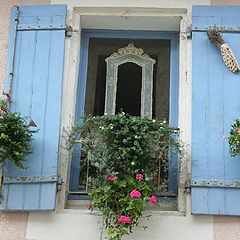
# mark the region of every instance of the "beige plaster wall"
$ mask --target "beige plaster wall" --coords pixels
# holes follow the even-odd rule
[[[240,217],[214,217],[214,240],[240,240]]]
[[[28,217],[28,213],[0,213],[0,239],[3,240],[25,240],[27,223]]]
[[[212,5],[240,5],[240,0],[212,0]]]

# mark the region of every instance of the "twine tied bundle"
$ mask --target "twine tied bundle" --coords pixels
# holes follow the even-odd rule
[[[227,45],[222,37],[216,29],[211,29],[207,31],[207,33],[209,40],[213,43],[220,49],[222,57],[223,57],[224,64],[229,68],[229,70],[233,72],[233,73],[237,73],[240,69],[238,62],[233,52],[229,46]]]

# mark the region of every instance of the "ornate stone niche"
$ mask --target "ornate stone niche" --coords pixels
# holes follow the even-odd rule
[[[118,67],[125,63],[133,63],[139,65],[142,69],[142,78],[141,101],[141,116],[145,116],[152,117],[153,87],[153,67],[156,61],[146,54],[144,52],[141,48],[137,48],[132,44],[128,44],[128,46],[119,49],[117,53],[113,53],[110,57],[106,58],[105,60],[107,64],[106,81],[106,85],[105,108],[105,113],[109,115],[114,115],[116,110],[116,96],[117,92],[118,72]]]

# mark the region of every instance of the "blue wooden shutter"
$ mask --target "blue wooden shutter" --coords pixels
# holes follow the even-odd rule
[[[224,65],[221,55],[217,47],[210,42],[206,34],[206,30],[211,27],[216,27],[227,30],[221,33],[226,43],[229,44],[238,60],[240,62],[240,34],[239,30],[240,22],[240,7],[235,7],[197,6],[193,8],[193,26],[192,43],[193,59],[192,66],[193,70],[192,79],[192,181],[192,214],[199,214],[230,215],[240,215],[240,189],[238,188],[240,180],[240,157],[233,158],[229,156],[229,151],[228,138],[231,125],[235,119],[240,117],[240,74],[234,74]]]
[[[33,151],[26,162],[27,170],[20,170],[10,163],[4,167],[4,180],[0,208],[2,210],[53,210],[55,206],[57,178],[57,166],[59,142],[60,123],[61,113],[61,97],[64,57],[65,22],[66,16],[66,5],[50,5],[48,6],[31,6],[13,7],[12,12],[10,36],[8,69],[5,90],[7,93],[10,89],[12,98],[11,111],[17,111],[26,116],[30,116],[38,126],[39,132],[34,134]],[[13,72],[12,87],[10,77]]]

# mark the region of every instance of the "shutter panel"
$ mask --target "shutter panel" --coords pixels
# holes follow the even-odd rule
[[[6,164],[4,170],[4,180],[0,208],[2,210],[53,210],[55,206],[57,178],[57,166],[60,128],[61,106],[61,98],[64,58],[64,49],[66,10],[66,5],[51,5],[43,6],[29,6],[13,7],[12,12],[10,37],[8,70],[5,91],[8,92],[10,88],[12,97],[11,111],[18,111],[23,115],[32,118],[40,131],[34,134],[33,149],[33,153],[29,155],[26,164],[28,170],[20,170],[10,163]],[[10,80],[11,71],[13,71],[12,87],[11,87]]]
[[[210,27],[215,27],[234,30],[238,32],[225,31],[221,33],[226,43],[228,43],[239,62],[240,60],[240,34],[239,30],[240,18],[240,7],[195,6],[193,9],[193,17],[192,52],[193,56],[192,63],[193,68],[192,77],[192,92],[193,96],[192,101],[192,214],[199,214],[230,215],[240,215],[240,189],[238,188],[240,179],[240,157],[233,158],[229,156],[229,151],[228,138],[231,126],[235,119],[240,117],[240,75],[230,72],[224,64],[220,53],[216,46],[209,41],[205,30]]]

